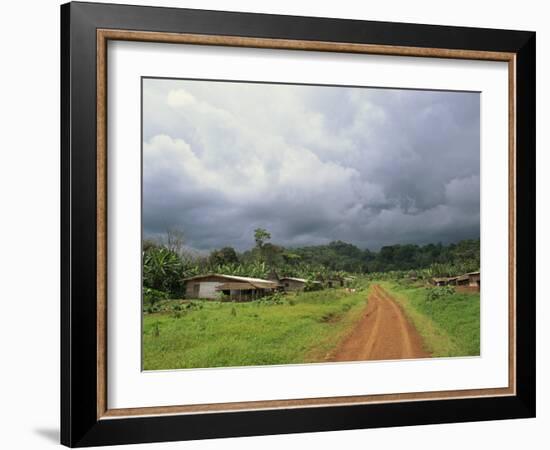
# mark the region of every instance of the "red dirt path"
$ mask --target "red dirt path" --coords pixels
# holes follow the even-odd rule
[[[400,307],[387,291],[378,285],[374,285],[363,316],[351,333],[347,336],[337,349],[328,356],[327,361],[389,360],[396,359],[407,359],[426,358],[431,356],[423,348],[422,339],[415,328],[407,319]]]

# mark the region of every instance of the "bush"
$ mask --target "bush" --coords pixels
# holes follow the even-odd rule
[[[166,300],[168,297],[168,293],[158,290],[146,287],[143,287],[143,303],[148,305],[153,306],[160,300]]]
[[[220,291],[216,296],[216,299],[221,302],[226,302],[231,301],[231,300],[230,296]]]
[[[193,310],[199,310],[203,309],[204,305],[202,302],[192,302],[194,301],[187,303],[185,306],[186,309],[190,311]]]
[[[438,286],[440,287],[429,288],[427,289],[426,300],[431,301],[438,300],[455,294],[455,289],[451,286]]]
[[[177,303],[171,306],[172,313],[172,317],[178,319],[187,314],[190,304],[188,304],[184,307],[186,308],[185,310],[182,304]]]
[[[273,294],[260,298],[256,303],[259,305],[282,305],[284,301],[284,293],[280,292],[274,292]]]

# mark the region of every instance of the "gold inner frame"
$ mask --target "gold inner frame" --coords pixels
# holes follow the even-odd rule
[[[97,419],[110,419],[132,416],[209,413],[269,409],[280,409],[410,401],[451,399],[479,397],[513,396],[516,392],[516,222],[516,172],[515,168],[516,90],[516,53],[363,44],[242,37],[232,36],[168,33],[107,29],[97,29],[97,36],[97,339]],[[508,156],[509,174],[508,194],[509,218],[508,242],[509,250],[509,356],[508,387],[498,388],[349,396],[256,401],[191,405],[156,406],[132,408],[109,409],[107,403],[107,206],[107,46],[108,40],[114,40],[259,48],[388,55],[397,56],[423,57],[499,61],[508,63],[509,85],[509,152]]]

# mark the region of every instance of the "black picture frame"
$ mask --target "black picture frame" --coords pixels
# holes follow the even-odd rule
[[[535,36],[533,32],[258,14],[73,2],[61,5],[61,444],[73,447],[306,432],[534,417],[535,413],[535,115]],[[294,408],[220,413],[128,417],[109,420],[97,418],[97,275],[96,110],[96,29],[132,30],[366,44],[506,52],[516,54],[516,254],[516,395],[510,396]]]

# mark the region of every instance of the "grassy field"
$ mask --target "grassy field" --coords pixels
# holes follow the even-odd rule
[[[279,304],[260,301],[245,303],[206,301],[196,301],[191,304],[176,300],[163,301],[160,306],[165,312],[143,315],[143,369],[147,370],[284,364],[323,361],[325,357],[353,327],[359,319],[362,311],[366,305],[367,290],[349,294],[342,289],[330,289],[321,291],[286,295]]]
[[[428,300],[426,295],[427,291],[426,287],[404,286],[397,283],[384,281],[379,283],[391,293],[404,309],[407,315],[423,338],[426,348],[435,357],[464,356],[476,356],[480,354],[480,293],[464,293],[460,292],[434,300]]]

